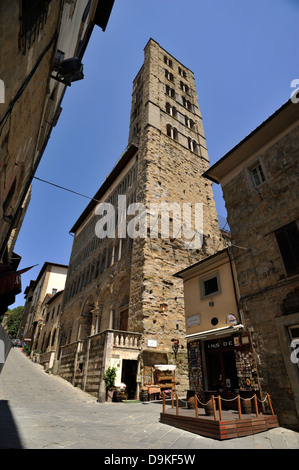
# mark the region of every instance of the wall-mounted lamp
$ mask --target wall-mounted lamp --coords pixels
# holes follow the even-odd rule
[[[168,305],[166,303],[162,303],[161,305],[160,303],[160,311],[161,313],[165,313],[167,311]]]
[[[160,312],[163,313],[167,312],[168,306],[169,305],[165,302],[164,302],[160,304]],[[175,298],[170,298],[166,299],[166,301],[173,300],[177,301],[178,299],[182,299],[185,297],[173,297]]]
[[[175,357],[175,359],[179,348],[179,339],[173,339],[171,340],[173,343],[172,347]]]

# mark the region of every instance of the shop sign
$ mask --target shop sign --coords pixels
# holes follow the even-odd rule
[[[226,318],[226,322],[231,325],[235,325],[239,322],[238,321],[236,316],[232,314],[228,314]]]
[[[157,348],[158,343],[157,340],[153,339],[148,339],[147,342],[147,346],[150,347]]]
[[[212,350],[216,350],[228,348],[234,346],[234,343],[233,338],[222,338],[224,339],[219,339],[211,341],[210,341],[206,343],[207,349]]]

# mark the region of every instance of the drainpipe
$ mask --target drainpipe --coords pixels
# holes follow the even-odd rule
[[[229,251],[229,247],[228,246],[227,252],[229,259],[230,266],[233,283],[234,293],[236,304],[238,311],[240,319],[241,324],[244,324],[241,311],[239,304],[239,300],[238,298],[236,284],[235,280],[235,276],[232,263],[232,259]]]

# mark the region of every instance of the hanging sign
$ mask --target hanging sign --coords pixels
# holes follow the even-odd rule
[[[236,316],[232,314],[228,314],[226,318],[226,321],[228,324],[235,325],[238,323],[237,318]]]

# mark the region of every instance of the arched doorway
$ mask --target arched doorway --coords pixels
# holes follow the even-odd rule
[[[93,298],[89,298],[86,302],[82,310],[81,314],[79,318],[78,335],[78,340],[84,340],[89,336],[91,335],[92,321],[92,311],[94,308],[94,302]]]

